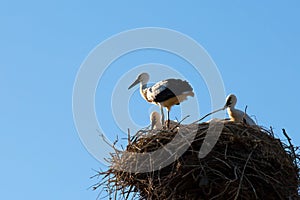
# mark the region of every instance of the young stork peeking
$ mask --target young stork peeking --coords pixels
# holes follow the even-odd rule
[[[169,114],[170,110],[173,105],[179,105],[182,101],[186,100],[188,96],[194,96],[193,89],[188,82],[178,79],[167,79],[156,83],[152,86],[147,86],[149,79],[149,74],[145,73],[141,73],[134,82],[130,85],[128,89],[130,89],[134,86],[140,83],[140,93],[143,98],[150,103],[152,103],[160,106],[161,114],[161,124],[164,124],[164,118],[163,107],[166,107],[167,111],[168,129],[169,127],[169,121],[170,123]]]
[[[150,116],[151,126],[151,130],[157,129],[159,129],[157,130],[162,129],[162,124],[160,120],[160,118],[161,118],[159,113],[155,111],[153,112],[152,112]]]
[[[235,106],[237,102],[237,97],[233,94],[229,94],[226,99],[226,103],[223,109],[226,109],[227,107],[227,112],[229,116],[231,121],[238,122],[243,122],[248,125],[256,125],[256,123],[244,112],[235,108]]]
[[[163,128],[160,118],[161,120],[161,116],[158,112],[154,111],[153,111],[150,116],[151,128],[151,130],[160,130]],[[177,121],[173,121],[171,119],[169,122],[169,128],[174,128],[172,129],[178,128],[179,123]]]

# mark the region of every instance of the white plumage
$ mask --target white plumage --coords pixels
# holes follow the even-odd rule
[[[225,110],[227,107],[227,112],[229,116],[231,121],[233,121],[237,122],[242,123],[242,122],[249,125],[256,125],[256,123],[244,112],[235,108],[235,106],[237,102],[237,97],[233,94],[229,94],[226,99],[226,103],[224,107]]]
[[[160,122],[161,117],[159,113],[155,111],[153,112],[152,112],[150,116],[151,126],[151,130],[161,130],[163,127],[161,121]],[[178,128],[179,126],[179,124],[176,119],[175,121],[171,120],[170,120],[169,123],[169,128],[174,128],[174,127]]]
[[[149,79],[149,74],[145,73],[141,73],[137,78],[129,87],[129,89],[136,85],[140,83],[140,91],[141,95],[145,100],[149,102],[160,106],[161,112],[161,124],[164,124],[164,118],[163,107],[166,107],[168,114],[167,118],[168,122],[169,127],[169,114],[170,110],[173,105],[179,105],[182,101],[186,100],[188,96],[194,96],[193,89],[187,81],[183,81],[179,79],[169,79],[158,82],[152,86],[147,86]]]
[[[151,130],[158,129],[162,129],[162,124],[160,120],[161,117],[159,113],[154,111],[155,112],[152,112],[150,116],[151,126]]]

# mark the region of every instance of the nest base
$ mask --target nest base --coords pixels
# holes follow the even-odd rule
[[[184,129],[188,130],[183,134],[190,134],[190,130],[197,130],[196,136],[189,148],[173,163],[159,170],[153,172],[139,173],[133,173],[117,170],[113,166],[107,172],[101,172],[101,175],[105,177],[104,182],[111,193],[118,193],[126,199],[132,194],[136,194],[139,199],[208,199],[244,199],[248,200],[259,199],[299,199],[298,190],[298,169],[297,162],[298,158],[295,154],[294,149],[275,138],[271,131],[264,130],[258,127],[252,127],[237,123],[231,122],[226,122],[222,132],[217,142],[209,154],[200,160],[198,156],[201,146],[206,135],[209,124],[205,123],[194,125],[179,125],[179,129]],[[155,133],[147,131],[142,135],[131,138],[127,147],[126,151],[138,153],[154,151],[162,147],[173,139],[175,134],[174,131],[167,131],[163,130]],[[122,152],[116,152],[111,159],[112,166],[121,165],[129,160],[130,158],[122,156]]]

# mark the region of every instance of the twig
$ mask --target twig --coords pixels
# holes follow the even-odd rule
[[[202,120],[210,115],[225,109],[225,107],[223,108],[221,108],[211,112],[207,114],[198,120],[197,120],[194,122],[192,124],[202,121]]]
[[[189,115],[188,115],[185,117],[172,128],[171,131],[172,131],[180,125],[181,123],[182,122],[189,117],[191,116]]]
[[[248,106],[246,105],[244,112],[243,119],[243,123],[246,124],[247,124],[246,117],[247,113],[246,115]]]
[[[128,145],[131,145],[131,138],[130,133],[130,129],[128,127]]]
[[[273,138],[274,136],[273,127],[271,125],[270,127],[270,133]]]
[[[252,150],[248,157],[244,166],[240,180],[239,186],[236,194],[234,200],[238,200],[237,199],[239,195],[239,193],[241,188],[244,175],[245,170],[249,160],[250,160],[250,158],[254,150]]]
[[[291,139],[286,132],[286,130],[284,129],[282,129],[283,133],[287,139],[290,146],[289,147],[293,155],[293,161],[295,166],[297,166],[297,160],[296,162],[297,156],[298,155],[296,155],[294,147],[292,143],[291,144]]]

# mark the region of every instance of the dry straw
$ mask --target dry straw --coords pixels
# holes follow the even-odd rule
[[[94,189],[101,188],[105,189],[109,199],[155,199],[159,200],[164,199],[201,199],[205,200],[242,199],[250,200],[257,199],[287,199],[291,200],[295,199],[299,199],[298,191],[299,185],[299,170],[298,166],[299,156],[296,149],[291,143],[290,139],[283,129],[283,132],[287,139],[286,143],[274,137],[273,131],[232,122],[224,122],[224,127],[220,137],[210,153],[205,157],[201,159],[198,158],[199,150],[206,135],[209,124],[205,123],[186,125],[180,125],[171,131],[164,130],[158,131],[145,130],[140,132],[133,137],[129,136],[128,145],[125,151],[138,153],[154,151],[162,147],[173,139],[178,130],[187,135],[192,131],[198,130],[196,136],[186,152],[170,165],[155,171],[144,173],[131,173],[119,170],[116,170],[116,166],[131,162],[133,158],[126,156],[122,156],[124,152],[116,150],[109,159],[111,166],[107,171],[99,172],[96,176],[100,177],[101,181],[93,186]]]

